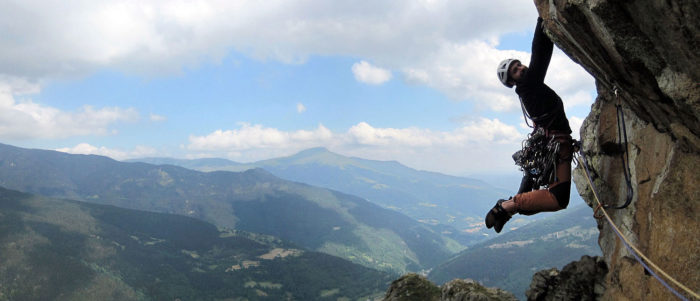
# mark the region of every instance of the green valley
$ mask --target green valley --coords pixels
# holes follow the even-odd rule
[[[353,300],[383,293],[393,276],[329,255],[302,249],[292,244],[272,237],[239,231],[219,229],[215,226],[197,219],[176,215],[139,211],[73,201],[42,197],[0,188],[0,300],[268,300]]]

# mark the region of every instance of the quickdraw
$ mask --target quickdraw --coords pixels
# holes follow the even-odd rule
[[[624,204],[616,207],[612,207],[605,205],[605,208],[616,209],[623,209],[629,206],[633,198],[634,194],[634,190],[632,186],[631,177],[631,173],[629,165],[629,154],[627,136],[626,127],[624,117],[624,112],[623,112],[618,93],[618,88],[614,85],[613,90],[616,100],[617,125],[618,127],[618,137],[620,144],[624,144],[624,152],[620,154],[620,158],[623,166],[623,171],[627,188],[627,196]]]
[[[617,87],[613,85],[613,91],[616,99],[616,103],[618,135],[618,139],[622,149],[620,157],[626,188],[626,198],[624,203],[619,206],[613,206],[609,204],[600,203],[603,209],[626,209],[631,203],[634,196],[634,191],[631,178],[631,173],[629,163],[629,157],[628,142],[625,122],[624,117],[624,113],[621,106]],[[588,164],[585,155],[582,155],[584,167],[588,172],[591,168]]]

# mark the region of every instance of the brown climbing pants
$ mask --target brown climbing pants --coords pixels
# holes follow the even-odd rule
[[[571,177],[571,167],[572,157],[571,135],[557,135],[556,141],[560,143],[560,150],[558,156],[558,161],[556,169],[556,181],[548,185],[548,189],[544,189],[521,193],[514,196],[513,199],[516,205],[516,212],[525,215],[530,215],[542,212],[558,211],[565,208],[568,203],[568,189],[570,189]],[[567,200],[558,200],[556,195],[551,192],[561,185],[560,189],[566,189],[565,195],[559,197]]]

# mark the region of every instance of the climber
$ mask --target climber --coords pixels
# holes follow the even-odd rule
[[[532,51],[529,68],[516,59],[505,59],[498,65],[497,74],[500,81],[508,88],[516,86],[515,91],[519,96],[523,113],[533,121],[535,130],[530,136],[539,131],[552,143],[557,144],[558,153],[551,157],[557,162],[552,164],[552,181],[544,183],[545,189],[540,190],[526,171],[517,194],[507,200],[498,200],[496,204],[487,214],[485,221],[487,228],[494,228],[498,234],[508,220],[516,213],[527,215],[550,211],[556,211],[566,208],[568,204],[571,184],[572,132],[565,114],[561,98],[543,82],[550,62],[553,50],[553,43],[543,30],[543,18],[538,18],[532,44]]]

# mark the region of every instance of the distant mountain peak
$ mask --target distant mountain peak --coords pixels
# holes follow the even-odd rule
[[[293,155],[294,157],[299,156],[305,156],[321,154],[327,153],[334,154],[326,148],[324,147],[313,147],[315,148],[310,148],[299,152],[295,155]]]
[[[311,153],[327,152],[331,152],[325,147],[314,147],[301,151],[300,153],[308,152]]]
[[[242,173],[246,175],[252,175],[259,176],[270,177],[275,179],[279,179],[278,178],[268,171],[262,168],[255,167],[244,171]]]
[[[313,162],[328,165],[342,166],[348,164],[352,161],[350,158],[344,156],[330,151],[324,147],[316,147],[314,148],[306,149],[288,157],[261,161],[270,164],[278,164],[282,163],[291,164],[305,164]]]

